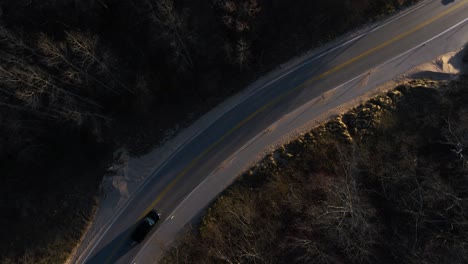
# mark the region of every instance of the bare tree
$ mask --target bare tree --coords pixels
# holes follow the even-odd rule
[[[242,38],[237,42],[236,46],[235,55],[235,61],[238,66],[239,66],[241,70],[249,65],[250,59],[251,57],[250,46],[246,41],[246,40]]]
[[[246,32],[251,30],[252,28],[253,21],[257,16],[261,10],[261,8],[257,0],[244,0],[240,1],[226,0],[215,0],[214,3],[225,13],[222,17],[223,22],[226,27],[240,33]]]
[[[328,199],[324,202],[323,213],[316,217],[317,223],[324,228],[328,229],[329,234],[334,238],[351,260],[359,262],[370,262],[372,258],[373,254],[372,248],[377,242],[378,227],[370,223],[369,220],[375,213],[375,209],[365,200],[363,200],[357,182],[358,171],[357,166],[358,157],[355,144],[350,151],[337,147],[337,154],[339,158],[339,167],[336,168],[338,177],[327,192],[329,195]]]
[[[42,60],[49,66],[57,69],[64,74],[63,79],[79,88],[90,88],[94,85],[116,95],[121,95],[125,92],[131,92],[115,75],[108,64],[102,58],[98,58],[96,46],[97,44],[97,38],[92,35],[79,32],[66,32],[66,42],[58,42],[54,41],[45,34],[41,34],[39,38],[38,45],[39,49],[43,55]]]
[[[66,120],[71,121],[78,125],[84,124],[85,120],[107,119],[99,114],[100,106],[93,100],[80,94],[81,90],[76,87],[82,87],[77,80],[83,77],[83,70],[66,57],[66,43],[55,43],[43,35],[39,43],[42,55],[35,51],[4,28],[0,26],[0,45],[6,47],[1,50],[0,63],[0,94],[3,94],[1,106],[35,115],[43,119]],[[68,80],[52,74],[42,67],[34,63],[33,57],[42,59],[49,66],[64,70],[59,72],[70,75]],[[63,68],[64,61],[70,64]]]
[[[183,70],[188,69],[192,69],[194,65],[189,45],[193,42],[194,38],[193,33],[189,29],[186,21],[186,17],[184,14],[180,14],[176,9],[172,0],[146,0],[146,4],[150,11],[149,16],[154,26],[160,29],[160,35],[157,37],[164,39],[171,49],[174,63],[178,65],[178,69]]]
[[[67,42],[70,47],[71,51],[75,54],[79,55],[80,59],[78,62],[81,68],[88,72],[91,67],[95,69],[117,86],[127,92],[132,92],[132,91],[115,76],[115,68],[112,67],[112,63],[109,62],[111,57],[106,51],[102,51],[103,53],[99,59],[97,55],[98,53],[97,47],[98,39],[96,35],[92,35],[88,33],[76,32],[66,32],[66,38]]]
[[[452,152],[455,153],[462,163],[462,168],[468,168],[468,158],[467,154],[468,146],[468,109],[461,109],[458,114],[458,118],[454,118],[453,116],[449,115],[445,120],[446,126],[443,128],[442,133],[445,139],[442,143],[450,146]]]
[[[319,264],[336,263],[330,255],[325,252],[316,236],[314,223],[309,219],[300,219],[298,224],[296,224],[296,233],[287,237],[286,246],[285,250],[292,252],[295,257],[295,263],[315,263]]]
[[[226,0],[214,0],[215,5],[225,14],[222,17],[222,22],[236,37],[233,41],[229,41],[229,39],[225,45],[225,50],[228,60],[233,64],[239,66],[241,70],[247,67],[250,63],[252,55],[251,50],[251,42],[248,38],[247,33],[252,31],[255,24],[255,20],[261,9],[260,5],[258,4],[257,0],[244,0],[240,1]]]

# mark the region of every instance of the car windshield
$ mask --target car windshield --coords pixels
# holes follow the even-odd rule
[[[150,226],[152,226],[156,223],[155,222],[152,218],[148,217],[146,217],[145,220]]]

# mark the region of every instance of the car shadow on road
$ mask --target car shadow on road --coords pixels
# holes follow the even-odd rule
[[[115,238],[85,262],[87,264],[112,264],[116,263],[119,259],[130,251],[137,244],[131,240],[130,236],[136,227],[137,224],[135,224],[124,231]]]

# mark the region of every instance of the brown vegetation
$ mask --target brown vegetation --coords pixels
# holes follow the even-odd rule
[[[0,165],[2,172],[0,191],[0,218],[1,230],[0,255],[4,261],[10,260],[15,263],[60,263],[71,250],[91,215],[99,185],[110,150],[117,144],[126,146],[136,153],[142,153],[158,141],[166,129],[183,120],[191,113],[201,113],[242,87],[256,77],[297,54],[318,45],[358,25],[392,12],[396,8],[416,1],[408,0],[345,1],[341,0],[315,1],[214,0],[208,1],[162,0],[37,1],[17,0],[0,1]],[[456,129],[453,125],[447,133],[446,142],[457,152]]]
[[[468,132],[468,79],[464,77],[448,84],[420,81],[401,86],[387,94],[379,96],[317,128],[268,155],[264,160],[244,174],[236,183],[223,193],[209,209],[198,229],[180,242],[161,263],[438,263],[466,263],[468,259],[468,179],[466,157],[468,150],[466,143]]]

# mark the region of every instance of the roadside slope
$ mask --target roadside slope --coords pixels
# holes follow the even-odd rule
[[[337,115],[330,121],[302,134],[269,154],[260,162],[248,170],[211,205],[199,226],[192,232],[185,236],[160,263],[217,263],[221,262],[258,263],[309,263],[314,260],[323,263],[345,262],[350,263],[460,263],[468,261],[468,249],[464,246],[467,241],[468,229],[462,223],[467,221],[468,155],[468,77],[463,75],[456,81],[413,80],[399,86],[394,90],[372,98],[350,111]]]

